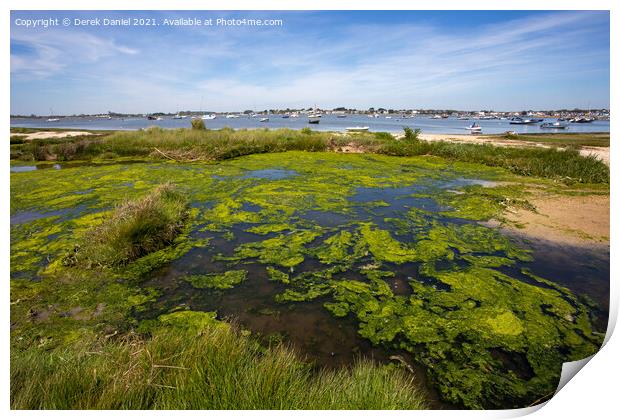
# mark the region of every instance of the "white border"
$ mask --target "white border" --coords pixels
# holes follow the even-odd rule
[[[3,304],[2,387],[0,393],[3,408],[13,418],[74,418],[87,417],[107,419],[111,416],[118,418],[150,417],[155,418],[183,417],[201,419],[208,417],[235,419],[250,416],[268,419],[311,418],[322,416],[377,420],[377,416],[402,419],[419,418],[456,418],[460,419],[505,418],[521,416],[535,411],[530,418],[536,419],[557,418],[568,419],[609,418],[618,412],[616,385],[618,384],[619,364],[616,358],[620,348],[617,337],[609,337],[617,319],[618,306],[617,276],[619,272],[616,241],[619,225],[615,218],[611,218],[611,272],[610,325],[605,345],[580,373],[540,410],[531,409],[496,411],[478,411],[374,412],[370,411],[350,412],[277,411],[263,412],[222,411],[214,412],[156,412],[101,411],[43,412],[9,411],[9,342],[6,338],[9,334],[9,201],[9,143],[5,140],[1,177],[4,197],[0,205],[3,239],[0,243],[3,279],[1,300]],[[59,0],[53,2],[41,0],[4,0],[2,4],[3,12],[1,16],[2,39],[0,59],[4,69],[4,93],[0,106],[0,114],[5,121],[4,129],[5,139],[9,136],[10,118],[10,65],[9,54],[10,10],[233,10],[372,10],[376,9],[415,10],[611,10],[611,85],[612,145],[615,141],[617,131],[613,122],[618,110],[614,107],[618,86],[615,78],[619,73],[617,43],[620,25],[618,1],[596,0],[583,1],[571,0],[551,0],[491,1],[475,0],[463,1],[435,0],[431,2],[387,0],[360,1],[356,0],[249,0],[209,1],[187,0],[168,1],[160,0],[97,0],[93,1]],[[617,197],[617,168],[612,165],[611,215],[620,214]],[[611,146],[611,161],[615,163],[618,159],[617,147]]]

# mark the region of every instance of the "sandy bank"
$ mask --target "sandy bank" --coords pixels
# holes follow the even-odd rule
[[[529,141],[511,140],[480,135],[460,134],[456,135],[448,134],[420,134],[420,139],[427,141],[452,141],[462,143],[489,144],[506,147],[537,147],[548,148],[553,146],[546,144]],[[609,166],[610,162],[610,156],[609,147],[601,147],[583,146],[579,152],[583,156],[593,155],[600,159]]]
[[[90,132],[82,131],[46,131],[40,131],[32,133],[25,134],[27,140],[53,139],[80,136],[90,136],[97,135]],[[20,135],[15,133],[12,135]]]
[[[511,223],[502,227],[509,233],[564,245],[594,247],[609,246],[610,226],[610,206],[609,195],[566,196],[543,193],[538,193],[533,197],[528,199],[536,208],[536,212],[523,209],[518,209],[506,212],[504,215]]]

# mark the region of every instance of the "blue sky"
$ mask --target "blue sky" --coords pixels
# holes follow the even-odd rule
[[[609,13],[580,11],[457,11],[221,12],[128,11],[116,12],[20,12],[11,12],[11,114],[48,114],[51,107],[56,114],[120,112],[170,112],[189,109],[217,111],[315,106],[329,108],[340,106],[352,107],[484,109],[507,110],[589,107],[610,107]],[[16,25],[16,19],[122,17],[165,19],[182,17],[213,18],[283,19],[282,27],[70,27],[27,28]]]

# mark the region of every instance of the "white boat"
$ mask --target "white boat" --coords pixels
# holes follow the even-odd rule
[[[516,118],[512,118],[509,122],[509,124],[516,125],[523,125],[532,124],[537,122],[529,119],[525,119],[518,117],[514,117]]]
[[[430,119],[442,119],[442,116],[438,114],[431,116]]]
[[[339,114],[338,113],[337,118],[345,118],[348,116],[344,114]]]
[[[346,127],[346,131],[351,132],[365,132],[369,130],[369,127],[367,126],[357,126],[353,127]]]
[[[57,122],[61,119],[54,117],[54,112],[52,108],[50,108],[50,117],[45,121],[50,122]]]
[[[184,117],[179,114],[177,114],[173,116],[173,119],[183,119]]]
[[[239,118],[239,115],[233,114],[230,114],[226,115],[226,118],[229,119],[234,119]]]
[[[319,124],[320,120],[321,119],[317,117],[313,117],[309,116],[308,123],[311,124]]]
[[[265,117],[266,118],[262,118],[258,121],[261,122],[268,122],[269,120],[269,118]]]
[[[386,116],[385,119],[392,119],[392,117],[390,116]]]
[[[540,125],[540,128],[545,129],[567,129],[569,125],[563,124],[561,122],[557,122],[551,123],[552,122],[548,122]]]
[[[157,117],[156,119],[157,121],[161,121],[164,119],[161,117]]]
[[[212,120],[216,119],[216,115],[214,114],[206,114],[201,117],[204,120]]]
[[[478,124],[474,122],[474,123],[467,127],[465,128],[471,131],[473,133],[481,132],[482,131],[482,127],[478,125]]]

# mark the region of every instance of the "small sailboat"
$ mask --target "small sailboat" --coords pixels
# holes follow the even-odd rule
[[[346,127],[346,131],[351,132],[365,132],[369,130],[369,127],[367,126],[357,126],[353,127]]]
[[[258,121],[261,122],[269,122],[269,118],[267,117],[263,117],[265,118],[262,118]]]
[[[173,116],[173,119],[183,119],[183,115],[182,117],[181,115],[177,113],[177,114]]]
[[[61,119],[54,117],[53,109],[50,109],[50,117],[45,121],[50,122],[57,122]]]
[[[216,115],[214,114],[206,114],[201,117],[204,120],[212,120],[216,119]]]

